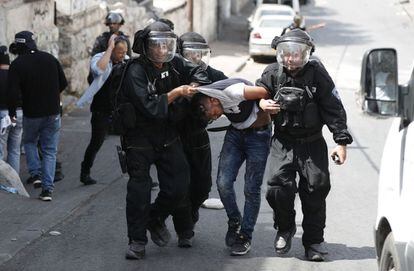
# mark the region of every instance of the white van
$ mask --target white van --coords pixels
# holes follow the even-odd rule
[[[397,54],[395,49],[385,48],[370,50],[364,55],[361,76],[361,93],[363,97],[363,110],[373,115],[389,115],[395,118],[389,131],[383,152],[379,177],[378,206],[375,228],[375,244],[378,261],[379,271],[414,271],[414,121],[414,69],[407,85],[398,85]]]

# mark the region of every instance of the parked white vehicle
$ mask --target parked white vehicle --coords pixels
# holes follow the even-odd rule
[[[252,29],[256,27],[259,23],[262,16],[278,15],[281,16],[290,16],[291,20],[289,24],[293,22],[293,19],[296,13],[293,9],[292,7],[286,5],[270,4],[261,4],[259,5],[258,5],[254,12],[252,16],[248,19],[250,23],[250,29]]]
[[[271,43],[274,37],[281,34],[282,30],[290,24],[292,19],[290,16],[274,16],[263,16],[259,19],[258,23],[255,28],[253,28],[250,34],[249,41],[249,53],[251,57],[255,60],[260,56],[276,56],[276,51],[271,47]]]
[[[382,115],[390,115],[395,117],[391,127],[384,147],[379,178],[378,203],[377,217],[375,227],[375,244],[378,260],[379,271],[414,271],[414,138],[414,69],[409,82],[406,86],[398,85],[397,54],[394,49],[375,49],[367,52],[364,56],[361,77],[361,93],[364,99],[363,110],[371,114]]]
[[[300,12],[300,4],[304,5],[305,4],[307,3],[307,0],[257,0],[256,3],[257,4],[273,4],[288,5],[292,7],[295,11],[296,12]]]

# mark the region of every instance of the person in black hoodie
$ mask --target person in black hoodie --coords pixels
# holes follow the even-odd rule
[[[121,139],[126,156],[129,179],[127,187],[126,212],[128,229],[129,245],[126,255],[126,259],[140,259],[144,257],[147,241],[146,230],[150,231],[153,242],[159,246],[165,246],[169,241],[171,236],[164,222],[164,218],[171,214],[186,201],[190,179],[189,168],[176,125],[183,119],[188,101],[185,97],[190,96],[195,92],[190,91],[189,84],[206,84],[210,82],[204,70],[179,56],[175,55],[177,38],[169,26],[161,22],[154,22],[136,33],[134,37],[133,51],[140,54],[139,58],[131,61],[126,71],[120,94],[120,101],[127,109],[122,116],[125,120],[124,126],[126,130]],[[191,221],[187,223],[186,219],[192,219],[189,214],[177,219],[179,223],[174,225],[179,237],[187,237],[187,233],[192,233]],[[154,164],[157,170],[160,190],[153,204],[151,204],[151,186],[150,167]],[[188,205],[188,214],[191,210]]]
[[[26,154],[27,165],[30,175],[34,178],[41,178],[42,193],[38,197],[44,201],[51,201],[54,187],[53,183],[55,172],[57,148],[59,139],[59,132],[61,124],[60,109],[60,93],[67,87],[67,81],[62,68],[58,60],[51,54],[38,50],[35,42],[33,33],[29,31],[21,31],[15,35],[15,41],[10,46],[10,52],[19,56],[11,63],[9,71],[8,90],[9,114],[11,118],[15,117],[19,99],[19,93],[21,93],[23,113],[23,141]],[[39,142],[43,160],[40,160],[37,147]]]

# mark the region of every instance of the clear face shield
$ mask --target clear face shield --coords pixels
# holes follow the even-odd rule
[[[155,63],[163,63],[168,62],[172,60],[175,54],[176,48],[176,38],[171,36],[155,36],[153,37],[149,37],[146,42],[146,55],[149,60]]]
[[[277,61],[289,70],[294,70],[302,68],[308,61],[310,56],[311,48],[310,46],[305,44],[291,41],[285,41],[287,42],[282,42],[278,44],[276,49],[277,57]]]
[[[210,57],[210,49],[207,44],[203,43],[193,42],[184,42],[183,44],[183,48],[182,53],[184,58],[197,65],[200,65],[204,70],[208,68]]]

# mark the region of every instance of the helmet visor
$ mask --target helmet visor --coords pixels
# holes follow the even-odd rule
[[[174,37],[149,37],[146,42],[147,53],[146,55],[150,61],[154,62],[155,63],[163,63],[168,62],[172,60],[175,54],[176,48],[176,38]]]
[[[208,48],[192,48],[186,47],[188,48],[183,48],[183,49],[182,53],[184,58],[188,60],[194,64],[199,65],[205,70],[208,67],[210,58],[210,49]]]
[[[277,61],[289,70],[293,70],[301,68],[308,62],[310,56],[311,46],[301,43],[290,41],[285,41],[287,42],[282,42],[278,44],[276,49],[277,51]]]

